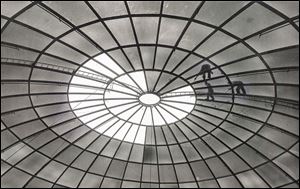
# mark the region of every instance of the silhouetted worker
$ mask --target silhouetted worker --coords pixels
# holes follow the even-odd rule
[[[206,83],[207,88],[208,90],[207,97],[206,101],[207,99],[208,101],[210,96],[213,102],[214,100],[214,95],[213,97],[214,93],[212,86],[208,83]]]
[[[209,69],[211,69],[209,64],[204,64],[201,68],[201,69],[198,74],[195,78],[194,80],[196,80],[199,75],[203,74],[203,80],[206,81],[206,72],[208,75],[209,80],[211,78],[211,74],[213,74],[213,72]]]
[[[242,90],[242,95],[246,95],[246,91],[244,87],[244,85],[242,81],[233,81],[232,84],[233,87],[236,87],[236,93],[240,95],[240,93],[241,95],[240,90]]]

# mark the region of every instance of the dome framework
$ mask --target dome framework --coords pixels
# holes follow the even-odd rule
[[[251,2],[237,1],[233,2],[199,1],[124,1],[107,2],[61,1],[57,2],[1,1],[1,188],[18,187],[105,187],[242,187],[299,187],[299,2]],[[236,93],[235,81],[242,81],[246,91],[245,95]],[[210,65],[211,78],[198,73],[203,65]],[[155,94],[158,98],[148,103],[143,100],[143,94]],[[213,100],[208,98],[209,85],[213,91]]]

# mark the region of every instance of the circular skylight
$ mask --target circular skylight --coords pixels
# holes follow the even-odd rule
[[[140,102],[144,104],[145,105],[155,105],[160,101],[160,97],[156,94],[152,93],[146,93],[142,94],[139,98]]]

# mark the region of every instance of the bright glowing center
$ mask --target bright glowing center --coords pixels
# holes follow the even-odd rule
[[[141,95],[139,99],[142,103],[148,105],[152,105],[156,104],[160,101],[160,97],[155,94],[151,93],[147,93],[142,95]]]

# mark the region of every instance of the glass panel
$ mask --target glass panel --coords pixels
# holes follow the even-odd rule
[[[142,180],[146,182],[158,182],[158,166],[156,165],[148,165],[144,164],[143,167]],[[152,184],[151,186],[153,186]]]
[[[152,146],[145,146],[144,149],[144,157],[143,162],[146,163],[157,163],[157,156],[156,149],[157,151],[156,147]]]
[[[67,25],[62,22],[60,22],[57,18],[53,16],[49,13],[41,8],[37,6],[33,6],[25,12],[18,16],[17,19],[18,20],[33,27],[37,28],[40,30],[56,37],[67,31],[69,28]],[[34,18],[39,17],[39,20]]]
[[[176,49],[172,54],[172,55],[169,60],[168,62],[160,62],[160,64],[164,64],[167,63],[167,67],[166,65],[165,70],[172,72],[171,71],[183,60],[183,56],[184,57],[189,53]]]
[[[162,69],[166,63],[166,61],[171,52],[172,49],[170,48],[157,47],[157,53],[155,59],[155,66],[153,66],[157,69]],[[159,72],[151,72],[151,74],[147,74],[147,76],[151,82],[148,81],[148,83],[154,83],[153,86],[155,83],[156,82]],[[177,53],[175,52],[184,52],[182,51],[175,50],[171,57],[172,59]],[[172,62],[174,61],[170,61],[168,62]],[[180,61],[178,60],[177,60],[178,62]],[[151,87],[149,88],[153,89]],[[181,58],[180,56],[179,58]]]
[[[1,131],[1,150],[8,147],[9,146],[10,146],[19,140],[11,133],[12,132],[5,130],[7,131]]]
[[[31,135],[46,128],[46,126],[39,120],[35,121],[34,121],[27,123],[23,124],[19,126],[12,128],[12,132],[14,132],[18,137],[23,138]]]
[[[82,150],[77,147],[76,147],[72,145],[73,146],[71,146],[62,152],[56,159],[57,160],[66,164],[70,164],[80,153]]]
[[[38,178],[35,178],[31,180],[26,186],[26,188],[51,188],[53,184],[51,183]]]
[[[172,131],[173,134],[177,141],[180,143],[187,141],[189,140],[184,135],[180,129],[179,131],[179,129],[176,125],[172,124],[169,126]],[[166,136],[167,138],[167,135]]]
[[[275,129],[277,128],[265,126],[260,130],[259,134],[273,141],[283,147],[287,149],[289,148],[296,142],[297,138],[290,135],[281,131],[282,130]]]
[[[238,179],[240,180],[244,187],[253,188],[253,187],[266,188],[268,187],[264,182],[255,172],[251,170],[252,171],[245,172],[237,175]]]
[[[125,166],[126,168],[127,163],[123,161],[113,160],[112,161],[108,170],[107,175],[115,178],[121,178],[119,179],[123,178],[123,175],[125,171]]]
[[[161,165],[160,164],[159,169],[160,182],[176,182],[176,177],[174,169],[175,168],[171,165]]]
[[[199,161],[191,163],[191,166],[195,175],[197,180],[200,181],[198,180],[203,180],[212,178],[213,176],[207,166],[204,162],[205,161]]]
[[[242,145],[235,150],[241,157],[243,159],[247,162],[253,167],[263,163],[267,160],[258,153],[251,148],[246,145]]]
[[[212,135],[208,135],[204,137],[203,138],[203,139],[207,144],[208,145],[218,154],[220,154],[228,150],[228,148],[213,136]]]
[[[154,57],[155,47],[140,47],[141,52],[142,56],[145,69],[152,69],[153,67],[153,63]],[[146,76],[148,76],[149,74],[147,75],[147,72],[145,72]],[[147,80],[148,83],[148,78],[146,78]],[[149,86],[149,83],[148,84]]]
[[[64,74],[62,73],[58,73],[54,71],[50,71],[39,69],[34,69],[32,75],[32,79],[35,80],[43,80],[49,82],[53,81],[62,82],[68,82],[70,80],[71,76],[71,75]]]
[[[96,24],[89,25],[82,28],[81,29],[84,33],[90,37],[94,41],[103,48],[105,49],[109,49],[113,47],[117,46],[113,39],[109,33],[104,26],[100,23],[94,23]],[[101,35],[98,34],[101,33]]]
[[[144,149],[143,151],[144,146],[138,145],[133,145],[132,152],[131,151],[130,161],[137,162],[141,163],[143,160],[143,153]]]
[[[200,157],[198,153],[195,148],[190,144],[192,143],[183,143],[185,144],[181,144],[181,146],[184,152],[186,157],[187,157],[188,161],[192,161],[200,159]]]
[[[135,140],[137,131],[138,131],[139,126],[134,124],[133,126],[132,124],[132,126],[128,132],[125,138],[124,137],[124,141],[131,142],[133,142]]]
[[[132,27],[129,19],[127,18],[123,18],[125,19],[118,19],[110,20],[105,22],[108,27],[116,38],[117,40],[120,44],[121,45],[135,44],[135,39],[133,33]],[[119,32],[122,31],[124,32]]]
[[[195,65],[202,60],[203,60],[203,59],[193,54],[190,55],[182,62],[180,66],[179,66],[175,69],[174,73],[179,74],[185,71]]]
[[[54,2],[48,1],[44,3],[53,9],[66,18],[71,22],[76,25],[78,25],[97,19],[97,18],[89,8],[84,2],[76,2],[60,1]],[[82,14],[74,14],[74,12],[79,12]]]
[[[121,184],[122,181],[120,180],[108,178],[104,178],[104,179],[101,185],[101,189],[102,187],[105,188],[120,188]]]
[[[121,50],[113,50],[115,51],[110,51],[109,54],[114,60],[115,62],[116,60],[116,63],[128,72],[128,71],[132,71],[132,69],[133,69],[131,65],[128,61],[124,54],[123,54]]]
[[[141,61],[140,56],[138,52],[138,49],[136,47],[132,47],[130,48],[124,48],[124,50],[130,62],[136,71],[137,70],[141,70],[142,68],[142,63],[139,61]]]
[[[60,163],[54,162],[56,161],[52,161],[45,167],[44,167],[42,171],[38,173],[38,177],[39,176],[53,182],[55,182],[64,171],[66,168],[66,166]]]
[[[299,66],[299,47],[296,47],[294,48],[277,52],[270,53],[263,55],[264,60],[266,61],[271,68],[282,67]],[[283,63],[284,61],[284,65]]]
[[[211,181],[203,181],[198,183],[201,188],[219,188],[219,187],[218,183],[214,180],[209,180]]]
[[[22,170],[26,170],[28,172],[32,174],[34,174],[40,170],[40,168],[44,166],[49,160],[49,159],[42,155],[38,153],[33,153],[20,163],[18,165]]]
[[[163,13],[166,14],[174,15],[178,16],[191,17],[194,12],[194,11],[200,3],[201,2],[189,1],[182,2],[170,1],[166,1],[165,3],[164,1]]]
[[[135,143],[140,144],[144,144],[146,131],[146,127],[142,126],[140,126],[135,140]]]
[[[179,184],[179,187],[182,188],[198,188],[197,183],[182,183],[184,184]]]
[[[130,123],[125,123],[119,131],[115,134],[114,138],[121,140],[123,140],[129,129],[130,129],[132,124]],[[123,123],[123,121],[118,121],[121,122]]]
[[[1,13],[3,15],[10,17],[12,16],[19,11],[31,3],[28,1],[6,1],[1,3],[1,7],[5,7],[6,8],[2,8]]]
[[[298,3],[294,1],[288,1],[284,2],[280,1],[267,1],[266,3],[270,5],[276,9],[290,17],[291,17],[295,16],[299,14],[299,3]]]
[[[270,187],[277,187],[288,183],[292,181],[278,168],[272,163],[268,163],[268,164],[262,166],[256,169],[261,176],[272,186]],[[273,174],[270,174],[271,173]]]
[[[101,17],[105,18],[106,17],[116,16],[123,15],[127,14],[127,11],[124,2],[114,1],[89,1],[89,2]]]
[[[208,158],[207,163],[212,171],[214,173],[215,177],[219,177],[229,175],[231,174],[227,167],[225,165],[220,159],[216,157],[216,158],[209,159]]]
[[[183,182],[194,181],[195,179],[188,164],[178,164],[180,165],[175,165],[175,167],[178,179],[178,182]]]
[[[198,48],[197,49],[195,52],[201,55],[206,57],[229,45],[236,41],[236,40],[223,33],[218,31],[214,34]]]
[[[132,144],[124,142],[122,142],[118,150],[115,155],[115,158],[121,159],[122,160],[126,160],[124,161],[128,160],[130,152],[132,148]]]
[[[113,157],[120,144],[120,142],[115,140],[111,140],[105,148],[101,153],[101,155],[104,155],[109,157]]]
[[[239,183],[235,177],[231,176],[232,177],[227,177],[219,179],[218,178],[218,182],[222,188],[239,188],[241,187]]]
[[[131,14],[158,14],[160,11],[160,4],[162,4],[158,1],[129,1],[127,2],[130,9]]]
[[[177,122],[176,124],[189,140],[192,140],[198,137],[197,136],[196,134],[198,134],[194,132],[196,131],[193,131],[190,129],[185,125],[181,122]]]
[[[99,188],[101,182],[103,178],[99,176],[92,174],[87,173],[81,182],[80,186],[78,187],[83,188]]]
[[[286,153],[282,155],[274,160],[275,163],[283,170],[295,179],[299,178],[299,158],[289,153]]]
[[[66,46],[61,43],[57,42],[56,42],[50,46],[47,50],[46,52],[59,57],[69,60],[73,62],[78,63],[80,64],[86,60],[87,60],[87,57],[86,57],[80,53]]]
[[[213,135],[228,146],[228,147],[225,147],[224,146],[224,150],[220,150],[219,152],[221,151],[225,151],[229,148],[231,148],[231,149],[236,147],[237,146],[243,142],[241,141],[240,141],[234,137],[227,133],[218,129],[213,132]],[[219,147],[223,145],[218,145]],[[217,141],[216,143],[218,143]]]
[[[87,147],[97,138],[99,137],[99,134],[93,131],[89,133],[88,133],[76,142],[75,144],[85,149]]]
[[[249,169],[249,166],[238,156],[234,153],[233,152],[229,152],[222,155],[221,156],[221,157],[224,161],[230,168],[234,173],[240,172]]]
[[[282,18],[260,5],[256,3],[255,3],[225,25],[224,28],[225,29],[242,38],[247,36],[262,29],[279,22],[283,20]],[[243,27],[239,26],[244,23],[248,23],[243,25]]]
[[[264,33],[260,34],[260,37],[256,36],[249,39],[249,40],[246,41],[254,48],[259,52],[262,52],[279,48],[285,47],[287,46],[298,45],[299,37],[299,31],[298,33],[296,29],[291,26],[284,26],[286,27],[281,27],[281,28],[274,31],[274,30],[267,33]]]
[[[171,157],[169,151],[167,147],[163,146],[159,146],[157,147],[158,153],[158,159],[160,164],[169,163],[169,164],[172,163]]]
[[[154,132],[154,128],[152,127],[147,127],[146,134],[146,142],[145,142],[148,146],[148,144],[150,145],[154,145],[156,142]]]
[[[53,141],[52,141],[42,148],[40,151],[45,154],[52,157],[53,155],[53,157],[58,154],[65,148],[68,146],[67,142],[66,142],[63,140],[59,138],[57,139]]]
[[[152,17],[144,17],[146,18],[140,17],[142,18],[138,17],[137,18],[133,18],[133,21],[135,29],[139,43],[152,43],[152,44],[156,42],[157,31],[158,23],[158,18]],[[139,3],[137,2],[136,2],[134,3]],[[151,2],[150,0],[149,2]]]
[[[253,54],[247,47],[240,43],[238,44],[233,46],[219,53],[211,58],[209,59],[218,65],[221,65],[225,63],[245,57],[249,56]]]
[[[102,175],[104,175],[110,163],[111,159],[105,157],[99,156],[98,157],[89,170],[90,172]]]
[[[141,184],[139,182],[135,182],[123,181],[122,184],[122,186],[120,187],[125,188],[139,188]]]
[[[33,109],[28,109],[26,110],[16,111],[12,114],[7,114],[1,115],[1,118],[2,120],[8,127],[14,125],[30,120],[37,118],[37,116],[34,111]],[[2,102],[1,104],[1,109],[2,107]]]
[[[30,62],[36,60],[38,53],[33,51],[20,48],[14,48],[2,46],[1,47],[2,58],[6,58],[17,59],[30,61],[28,62],[26,62],[26,65],[32,65],[33,62]],[[2,25],[2,21],[1,19],[1,23]],[[25,64],[25,62],[23,63]]]
[[[185,26],[187,22],[186,21],[182,21],[175,19],[166,18],[162,18],[161,21],[160,32],[159,36],[159,40],[158,42],[162,44],[173,45],[174,45],[181,33]]]
[[[25,173],[24,172],[14,168],[11,170],[2,177],[1,178],[1,187],[8,188],[22,188],[25,184],[31,177],[31,176]],[[17,178],[19,179],[16,179]]]
[[[245,5],[248,3],[244,1],[217,1],[219,2],[213,1],[206,1],[195,18],[202,21],[218,26],[222,23],[232,15]]]
[[[164,134],[161,127],[157,127],[156,129],[155,127],[156,140],[158,145],[165,145],[166,144],[166,140],[165,139]]]
[[[72,165],[73,166],[80,169],[85,170],[87,170],[96,157],[96,155],[89,152],[82,152],[84,153],[80,154]]]
[[[129,163],[128,163],[126,171],[124,178],[125,179],[133,180],[138,181],[140,181],[142,173],[141,174],[142,169],[142,165],[141,164]]]
[[[99,53],[99,50],[90,42],[84,37],[77,32],[71,32],[71,33],[67,35],[60,39],[63,41],[84,52],[91,56],[95,55],[95,54]]]
[[[273,112],[268,122],[269,123],[286,131],[288,131],[297,135],[299,134],[299,120],[294,118],[285,116],[280,114],[274,113]]]
[[[91,152],[99,153],[103,148],[106,144],[108,142],[109,138],[102,135],[103,136],[101,136],[89,146],[88,150],[93,151]]]
[[[7,42],[12,43],[39,50],[41,50],[45,48],[51,40],[51,39],[41,34],[17,24],[13,23],[10,23],[6,29],[3,32],[1,36],[1,40]],[[21,32],[24,35],[20,35]]]
[[[68,168],[60,178],[57,183],[66,186],[73,188],[77,186],[79,183],[81,179],[84,174],[84,172],[80,171],[77,170],[72,168]]]
[[[213,29],[206,26],[194,23],[192,23],[188,28],[185,33],[180,42],[178,46],[188,50],[192,50],[193,49],[206,37],[213,31]],[[201,52],[200,55],[202,55]]]

